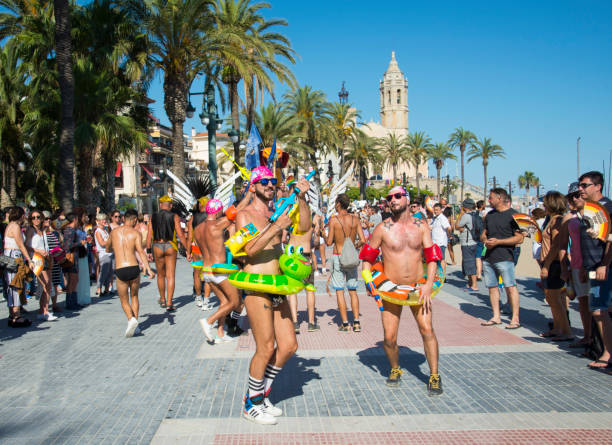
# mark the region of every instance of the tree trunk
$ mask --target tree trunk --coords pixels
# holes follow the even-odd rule
[[[441,166],[439,169],[437,166],[436,170],[437,174],[437,199],[439,202],[440,198],[440,182],[441,170]]]
[[[16,173],[14,168],[10,168],[9,164],[6,162],[2,162],[2,186],[0,192],[0,204],[1,208],[4,208],[15,205],[16,197]]]
[[[230,103],[232,119],[232,127],[240,133],[239,101],[238,92],[238,82],[232,82],[228,85],[229,89]],[[233,143],[234,153],[234,158],[238,164],[241,162],[240,157],[240,137],[237,143]],[[241,177],[236,178],[236,188],[237,190],[242,181]],[[238,172],[239,170],[237,166],[234,166],[234,171]],[[241,137],[248,137],[248,132],[247,135],[241,135]],[[249,129],[247,126],[247,133]]]
[[[464,159],[465,145],[460,145],[461,161],[461,186],[460,199],[462,203],[464,199]]]
[[[338,171],[338,178],[341,178],[345,172],[344,171],[344,157],[345,145],[345,141],[343,137],[342,139],[342,143],[340,151],[340,157],[339,155],[340,161],[340,165]]]
[[[96,204],[93,198],[93,154],[94,147],[86,146],[81,148],[79,155],[79,159],[77,173],[77,181],[79,193],[79,197],[78,201],[80,206],[86,209],[88,213],[90,213],[95,210]]]
[[[529,188],[528,184],[525,188],[526,189],[527,201],[527,207],[529,207],[530,203]]]
[[[416,197],[420,197],[420,186],[419,175],[418,168],[417,166],[416,175],[416,183],[417,193]]]
[[[74,156],[73,146],[74,132],[73,110],[74,106],[74,81],[72,65],[71,34],[70,9],[68,0],[54,0],[56,54],[61,101],[60,134],[59,143],[60,147],[58,185],[59,202],[62,209],[71,213],[73,206],[74,185],[73,178]]]
[[[393,178],[393,185],[396,185],[397,179],[397,164],[392,164]]]
[[[366,170],[364,166],[361,166],[360,171],[360,196],[361,200],[365,200],[366,198]]]
[[[484,195],[483,199],[485,200],[486,203],[487,197],[487,164],[485,163],[483,163],[484,175]]]
[[[111,166],[105,166],[104,173],[104,199],[102,203],[102,210],[108,213],[115,208],[115,173],[116,169]],[[137,181],[141,180],[137,177]]]
[[[249,132],[251,128],[253,122],[254,114],[254,76],[251,76],[251,81],[249,86],[245,87],[246,92],[245,103],[246,108],[245,112],[246,116],[247,132]]]
[[[172,126],[173,133],[172,137],[173,153],[173,162],[170,170],[181,179],[185,179],[185,156],[183,132],[183,127],[186,117],[186,110],[188,102],[187,97],[189,89],[190,83],[186,76],[181,73],[170,73],[166,72],[164,80],[164,107]]]

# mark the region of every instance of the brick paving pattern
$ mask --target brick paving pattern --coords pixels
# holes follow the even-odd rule
[[[575,351],[559,348],[538,338],[536,333],[544,329],[550,315],[531,280],[520,280],[522,329],[515,331],[480,327],[480,321],[491,316],[486,293],[466,294],[454,272],[434,303],[435,326],[441,346],[440,368],[445,391],[443,397],[427,398],[425,384],[429,372],[411,313],[404,314],[400,333],[402,386],[392,391],[383,384],[389,368],[380,344],[382,331],[375,303],[361,296],[363,333],[338,333],[334,297],[317,295],[321,332],[308,333],[302,321],[298,355],[289,361],[275,383],[271,399],[285,411],[277,426],[263,428],[239,418],[253,344],[248,335],[229,345],[207,345],[197,320],[205,314],[196,308],[191,297],[191,272],[183,259],[179,263],[176,296],[177,313],[169,315],[157,306],[156,284],[143,279],[140,302],[142,335],[126,340],[123,335],[127,323],[117,298],[94,298],[94,304],[77,313],[65,312],[56,323],[34,323],[31,329],[11,329],[6,326],[7,308],[1,308],[0,345],[0,371],[4,377],[0,392],[0,444],[128,443],[374,443],[390,438],[385,443],[450,443],[458,437],[457,443],[559,443],[609,441],[612,418],[611,375],[586,369],[587,360]],[[443,431],[421,431],[427,419],[456,415]],[[356,425],[373,436],[352,435],[336,429],[357,417]],[[466,430],[465,416],[484,416]],[[196,421],[193,431],[183,436],[180,428]],[[526,427],[525,422],[544,414],[540,423]],[[578,314],[572,304],[572,325],[579,326]],[[305,317],[304,297],[299,299],[301,321]],[[382,425],[381,421],[395,416],[401,421]],[[204,431],[197,422],[215,422]],[[318,291],[324,292],[325,281],[317,280]],[[411,431],[398,430],[400,425],[411,425]],[[33,319],[35,300],[28,306]],[[506,423],[501,427],[497,416],[502,416]]]

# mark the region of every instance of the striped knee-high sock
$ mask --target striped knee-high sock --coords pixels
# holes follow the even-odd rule
[[[240,316],[240,312],[237,312],[233,310],[231,313],[231,318],[237,320],[238,320]]]
[[[275,366],[269,363],[266,368],[265,375],[265,387],[264,394],[267,398],[271,389],[272,384],[275,378],[281,370],[282,368]]]
[[[249,375],[249,380],[247,398],[252,404],[257,405],[263,403],[264,393],[265,388],[264,379],[259,380]]]

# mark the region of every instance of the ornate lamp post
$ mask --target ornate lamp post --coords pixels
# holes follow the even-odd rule
[[[342,87],[339,93],[338,93],[340,104],[344,105],[345,104],[347,103],[349,94],[348,92],[345,88],[345,81],[342,82]]]

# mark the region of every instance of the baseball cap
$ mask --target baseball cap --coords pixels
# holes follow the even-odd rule
[[[569,185],[568,189],[567,196],[571,195],[580,191],[578,182],[573,182]]]
[[[463,201],[462,206],[465,208],[469,209],[473,209],[475,208],[475,204],[474,200],[470,198],[467,198]]]

